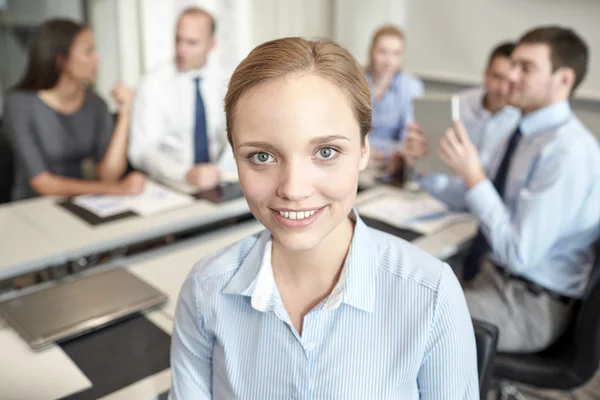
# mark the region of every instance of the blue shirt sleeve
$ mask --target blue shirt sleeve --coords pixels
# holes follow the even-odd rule
[[[473,326],[461,286],[449,266],[445,263],[439,285],[439,289],[434,311],[434,317],[428,337],[424,357],[417,379],[421,399],[428,400],[435,400],[448,398],[470,400],[479,399],[479,391],[476,348]]]
[[[198,292],[195,275],[190,275],[185,281],[181,291],[177,306],[171,346],[172,387],[169,395],[169,400],[202,399],[212,399],[211,381],[212,377],[212,369],[213,337],[206,331],[203,317],[199,311],[198,302]]]

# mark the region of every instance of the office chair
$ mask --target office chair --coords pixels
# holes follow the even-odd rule
[[[574,305],[572,319],[566,332],[558,341],[547,349],[534,354],[515,354],[497,353],[493,368],[493,378],[501,383],[497,395],[497,399],[509,399],[519,393],[511,383],[519,383],[543,389],[566,391],[571,397],[573,390],[585,384],[596,374],[600,359],[600,252],[596,251],[596,257],[592,273],[585,296],[579,302]]]
[[[477,354],[478,372],[480,392],[480,399],[487,399],[487,395],[489,388],[489,383],[491,376],[493,362],[495,357],[498,338],[498,328],[491,324],[479,320],[473,319],[473,325],[475,334]]]
[[[11,145],[7,137],[2,128],[2,119],[0,119],[0,204],[9,202],[11,199],[11,194],[14,178],[14,159]]]

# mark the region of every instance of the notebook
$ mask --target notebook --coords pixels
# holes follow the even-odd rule
[[[66,281],[45,289],[3,301],[0,305],[0,314],[9,325],[34,349],[40,349],[55,342],[63,341],[100,328],[140,312],[163,304],[168,300],[167,296],[123,268],[117,268]]]

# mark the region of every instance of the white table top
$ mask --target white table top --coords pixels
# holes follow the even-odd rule
[[[49,235],[35,228],[33,224],[20,217],[14,210],[13,205],[0,206],[0,280],[2,280],[6,271],[11,271],[11,276],[15,276],[36,268],[41,264],[48,265],[58,264],[66,261],[57,241]]]
[[[239,216],[249,212],[245,199],[238,199],[221,204],[215,204],[205,200],[198,200],[194,204],[155,215],[144,217],[134,216],[93,226],[57,204],[57,199],[44,197],[14,203],[8,208],[13,215],[5,217],[18,224],[18,235],[4,243],[14,243],[13,255],[0,263],[0,279],[43,268],[62,258],[63,261],[76,259],[96,253],[115,249],[120,247],[184,230],[199,227],[230,218]],[[3,223],[0,232],[4,236],[14,235],[12,231],[7,229]],[[33,245],[31,238],[39,239],[40,245]],[[42,242],[41,236],[49,238],[48,242]]]

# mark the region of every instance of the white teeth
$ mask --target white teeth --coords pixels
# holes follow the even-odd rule
[[[301,220],[309,217],[313,215],[318,210],[312,210],[310,211],[291,212],[283,211],[279,211],[279,214],[284,217],[293,220]]]

